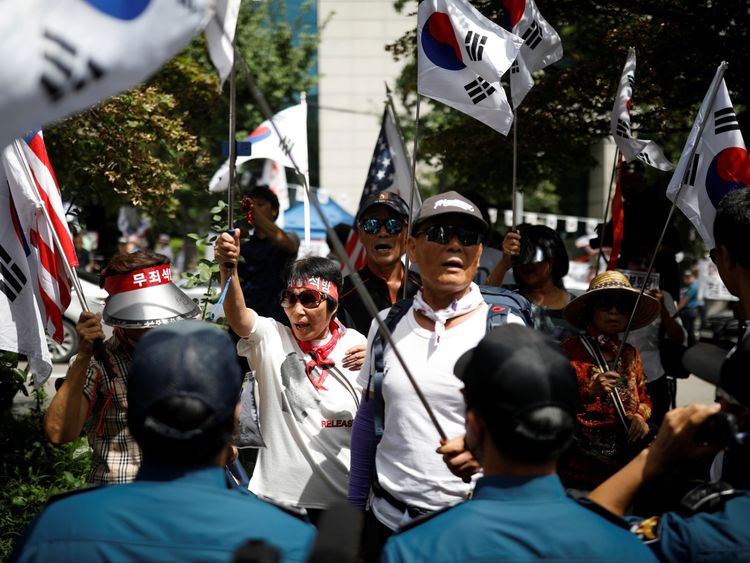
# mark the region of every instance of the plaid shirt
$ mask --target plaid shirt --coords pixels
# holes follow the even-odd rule
[[[132,360],[132,352],[114,336],[104,341],[116,375],[112,381],[107,376],[101,363],[93,357],[90,362],[83,392],[89,403],[89,414],[84,426],[92,453],[92,466],[88,481],[93,484],[110,484],[130,482],[134,479],[142,461],[141,451],[127,427],[127,376]]]

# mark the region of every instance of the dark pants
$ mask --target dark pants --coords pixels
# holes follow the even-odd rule
[[[680,313],[680,317],[687,332],[688,341],[687,345],[690,347],[694,346],[696,342],[695,333],[695,328],[696,322],[699,317],[699,312],[697,308],[684,308]]]
[[[657,427],[660,426],[667,411],[673,408],[676,394],[676,380],[664,374],[663,376],[653,381],[647,383],[647,392],[652,402],[652,412],[649,423]]]
[[[370,509],[365,514],[365,518],[362,539],[363,562],[368,563],[378,563],[380,555],[388,538],[395,532],[383,524],[377,519]]]

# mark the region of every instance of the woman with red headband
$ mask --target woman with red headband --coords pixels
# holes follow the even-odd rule
[[[348,480],[352,421],[357,411],[362,390],[355,380],[364,355],[365,336],[352,329],[347,329],[335,318],[342,278],[339,268],[330,260],[320,257],[310,257],[293,262],[287,277],[287,287],[279,297],[290,326],[286,326],[273,319],[259,316],[254,310],[247,308],[236,273],[239,245],[238,231],[234,239],[227,233],[220,235],[215,247],[216,259],[221,266],[222,287],[231,276],[224,306],[225,314],[231,327],[241,338],[237,346],[238,353],[246,357],[256,376],[261,429],[266,447],[260,449],[249,487],[252,492],[280,503],[305,508],[314,522],[320,511],[346,499]]]

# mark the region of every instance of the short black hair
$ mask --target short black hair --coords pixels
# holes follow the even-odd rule
[[[131,433],[141,448],[146,459],[164,464],[191,465],[207,465],[230,443],[234,429],[234,418],[232,417],[222,423],[215,421],[213,411],[201,400],[193,397],[179,396],[169,396],[154,404],[149,410],[143,423],[135,423],[129,415],[128,423]],[[180,431],[187,432],[187,436],[165,436],[164,427]],[[190,435],[189,431],[199,428],[200,432]]]
[[[504,419],[495,419],[492,412],[477,412],[485,421],[494,446],[503,456],[515,461],[529,463],[544,463],[555,460],[567,449],[573,440],[575,421],[572,414],[559,406],[544,406],[526,411],[510,420]]]
[[[252,198],[259,198],[268,202],[274,211],[279,212],[280,208],[280,203],[277,195],[266,185],[257,185],[250,189],[248,196]]]
[[[312,256],[291,262],[286,274],[287,286],[301,285],[305,283],[309,277],[319,277],[335,284],[338,294],[341,294],[343,283],[343,277],[341,273],[339,265],[335,262],[327,258],[315,256]],[[326,296],[329,311],[334,311],[338,303],[331,296]]]
[[[750,190],[746,188],[732,191],[722,199],[718,207],[714,222],[713,232],[716,246],[720,245],[726,247],[732,260],[746,268],[750,268],[750,245],[746,244],[750,236]]]
[[[556,231],[545,225],[533,225],[526,223],[517,226],[521,236],[521,248],[518,260],[519,265],[530,262],[535,252],[537,247],[541,249],[546,259],[552,262],[552,277],[554,282],[558,287],[562,287],[562,280],[567,274],[569,270],[569,256],[562,240]],[[520,278],[516,275],[517,283]]]

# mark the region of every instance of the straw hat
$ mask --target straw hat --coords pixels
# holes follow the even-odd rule
[[[598,275],[591,281],[588,289],[585,293],[568,303],[564,310],[565,319],[575,326],[585,330],[588,320],[587,316],[590,301],[604,294],[613,294],[613,297],[619,296],[630,297],[634,303],[640,291],[632,288],[626,276],[617,271],[607,271]],[[641,297],[630,328],[634,330],[648,325],[656,319],[660,312],[660,302],[652,296],[644,293]]]

